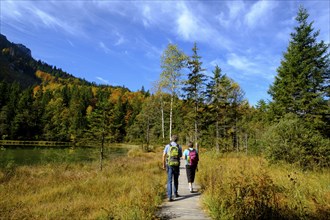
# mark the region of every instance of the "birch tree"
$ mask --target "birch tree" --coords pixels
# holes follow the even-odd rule
[[[177,94],[182,82],[182,70],[186,65],[188,57],[174,44],[168,44],[167,48],[166,48],[161,57],[161,64],[162,72],[160,76],[160,83],[161,87],[168,91],[171,95],[170,104],[170,110],[169,139],[172,135],[173,113],[173,106],[174,98]]]

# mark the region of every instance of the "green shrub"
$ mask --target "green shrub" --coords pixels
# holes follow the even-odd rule
[[[323,138],[321,134],[317,131],[308,126],[308,124],[297,116],[292,114],[288,114],[276,124],[272,126],[266,131],[262,137],[262,142],[266,150],[266,156],[271,162],[284,161],[293,164],[297,164],[302,167],[312,169],[310,168],[330,167],[330,140]]]

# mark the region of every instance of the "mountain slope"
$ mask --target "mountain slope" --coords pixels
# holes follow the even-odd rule
[[[11,42],[7,40],[6,36],[0,34],[0,81],[4,81],[8,83],[18,82],[23,88],[42,83],[45,80],[40,77],[40,74],[36,74],[38,70],[50,74],[54,80],[61,79],[62,81],[66,80],[70,83],[89,85],[92,84],[84,80],[76,77],[63,71],[59,68],[54,67],[44,62],[40,61],[36,61],[31,55],[31,50],[21,44],[16,44]]]

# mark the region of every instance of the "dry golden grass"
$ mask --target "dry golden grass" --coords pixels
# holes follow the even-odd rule
[[[9,168],[0,171],[0,219],[153,219],[158,206],[161,204],[165,189],[166,176],[159,166],[159,161],[161,161],[161,154],[157,153],[143,153],[138,151],[130,153],[131,157],[124,157],[105,162],[103,171],[99,171],[99,163],[65,164],[58,165],[52,164],[40,166]]]
[[[214,219],[328,219],[330,215],[330,170],[325,170],[317,172],[310,171],[306,172],[285,164],[269,166],[266,160],[260,157],[249,157],[235,154],[229,155],[220,155],[213,152],[208,152],[201,155],[201,159],[197,178],[204,191],[203,200],[206,207]]]

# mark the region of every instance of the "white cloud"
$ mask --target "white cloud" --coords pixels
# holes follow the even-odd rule
[[[138,47],[144,51],[146,56],[149,58],[159,59],[163,51],[163,50],[157,47],[148,41],[146,38],[142,37],[138,37],[134,40],[136,40],[136,45],[137,43]]]
[[[229,9],[229,18],[231,19],[235,19],[240,16],[240,15],[244,10],[245,6],[244,2],[240,0],[241,1],[233,1],[227,2],[227,5]]]
[[[222,10],[216,17],[216,18],[222,27],[233,29],[234,27],[236,30],[240,28],[241,26],[241,15],[244,14],[245,8],[245,3],[242,1],[229,1],[231,2],[227,2],[226,5],[229,11],[227,16],[226,13],[228,11],[223,9],[225,8],[221,8]]]
[[[151,21],[152,21],[151,12],[150,6],[148,5],[144,5],[142,10],[143,20],[142,18],[144,26],[147,27],[149,26]]]
[[[177,8],[176,19],[176,35],[181,39],[185,41],[212,44],[212,47],[224,48],[228,50],[231,50],[234,44],[232,40],[226,36],[223,32],[219,31],[216,26],[215,26],[209,20],[205,19],[208,15],[209,8],[205,8],[201,7],[198,10],[193,7],[189,7],[185,4],[179,4]]]
[[[61,29],[68,33],[73,34],[77,33],[73,25],[69,25],[65,22],[59,18],[56,17],[49,14],[44,11],[37,8],[34,9],[32,9],[37,17],[40,19],[37,19],[46,26],[46,27],[54,29],[60,28]]]
[[[74,47],[74,44],[72,43],[73,42],[67,39],[67,42],[72,46],[70,47]]]
[[[106,84],[109,84],[109,81],[104,79],[101,77],[97,77],[95,78],[102,82]]]
[[[229,69],[236,70],[235,72],[239,73],[239,74],[242,79],[248,77],[254,79],[257,77],[259,77],[263,80],[270,82],[274,79],[274,74],[276,74],[276,67],[277,63],[276,61],[278,57],[272,56],[273,55],[265,53],[258,55],[251,55],[254,57],[250,57],[242,55],[238,55],[234,53],[230,53],[227,57],[225,65],[225,67]]]
[[[218,58],[213,60],[209,63],[212,67],[214,67],[218,65],[220,67],[223,62],[223,61]]]
[[[99,47],[105,52],[103,53],[109,54],[111,51],[102,41],[100,42],[99,43]]]
[[[115,34],[117,38],[117,40],[114,45],[117,46],[118,46],[124,43],[125,42],[125,38],[123,37],[124,36],[119,33],[120,32],[115,32]]]
[[[279,31],[276,35],[276,38],[286,43],[288,43],[290,38],[291,38],[290,33],[294,31],[292,30],[294,29],[288,27],[284,28],[285,29]]]
[[[245,16],[245,23],[249,26],[247,27],[253,28],[259,25],[263,25],[269,17],[271,14],[272,10],[276,7],[278,3],[275,1],[270,1],[263,0],[256,2],[251,8],[251,9]]]
[[[60,6],[57,2],[41,2],[37,4],[32,1],[5,1],[1,3],[1,12],[4,20],[5,20],[9,23],[18,22],[20,27],[23,24],[30,28],[33,27],[41,28],[52,29],[56,31],[63,31],[72,35],[82,35],[78,25],[71,19],[67,19],[69,14],[71,14],[66,11],[62,11],[58,12],[56,8],[60,8]]]
[[[198,33],[197,31],[201,31],[200,27],[201,28],[202,28],[199,21],[197,19],[195,15],[193,15],[185,5],[181,5],[181,14],[177,19],[177,33],[185,40],[190,40],[193,38],[195,38]]]
[[[228,64],[236,69],[245,71],[249,71],[250,72],[255,70],[256,64],[247,59],[245,56],[238,56],[238,55],[234,53],[230,53],[227,60],[227,64]]]

